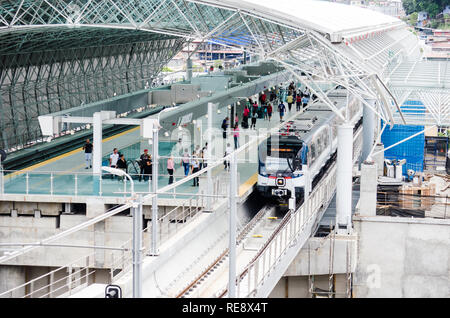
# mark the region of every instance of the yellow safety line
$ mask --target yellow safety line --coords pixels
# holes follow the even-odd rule
[[[54,162],[72,155],[81,151],[82,151],[82,147],[76,149],[58,156],[39,163],[35,164],[31,166],[12,173],[5,176],[5,179],[13,177],[13,176],[21,174],[25,172],[30,171],[43,166]],[[137,130],[138,129],[140,129],[140,125],[136,127],[132,128],[118,134],[102,139],[102,143],[119,137]]]
[[[239,195],[240,197],[246,193],[257,181],[257,173],[253,174],[248,180],[239,187]]]

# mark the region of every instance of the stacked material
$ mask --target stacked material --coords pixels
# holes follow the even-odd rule
[[[434,185],[436,190],[435,202],[430,209],[425,210],[425,217],[442,218],[450,218],[450,202],[449,198],[450,194],[450,176],[448,175],[435,174],[428,176],[428,182]]]
[[[399,199],[401,208],[410,209],[416,209],[429,210],[433,204],[435,200],[436,185],[432,183],[426,182],[419,184],[405,184],[399,188]]]

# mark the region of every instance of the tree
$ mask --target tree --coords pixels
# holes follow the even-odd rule
[[[409,21],[410,25],[416,26],[415,25],[417,24],[418,18],[418,13],[416,12],[414,12],[410,14]]]
[[[412,13],[417,11],[416,8],[416,1],[414,0],[403,0],[402,4],[406,14],[407,15],[413,14]]]

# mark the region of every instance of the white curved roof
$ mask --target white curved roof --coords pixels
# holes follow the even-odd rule
[[[241,8],[264,16],[271,19],[278,18],[280,23],[286,23],[292,26],[304,26],[307,28],[312,28],[320,32],[329,33],[339,33],[344,36],[366,31],[370,31],[397,25],[404,24],[401,20],[381,13],[355,6],[325,1],[303,0],[225,0],[221,0],[221,4],[228,4],[237,8]]]

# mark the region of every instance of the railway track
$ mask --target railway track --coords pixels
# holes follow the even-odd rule
[[[194,292],[203,284],[207,281],[208,277],[212,275],[222,264],[225,264],[228,257],[228,247],[222,251],[218,257],[211,262],[209,266],[195,278],[182,290],[176,295],[176,298],[183,298],[187,297]],[[248,233],[267,215],[271,213],[275,207],[271,205],[266,205],[253,217],[251,221],[247,223],[245,227],[241,230],[237,238],[237,246],[239,246],[242,242]]]

